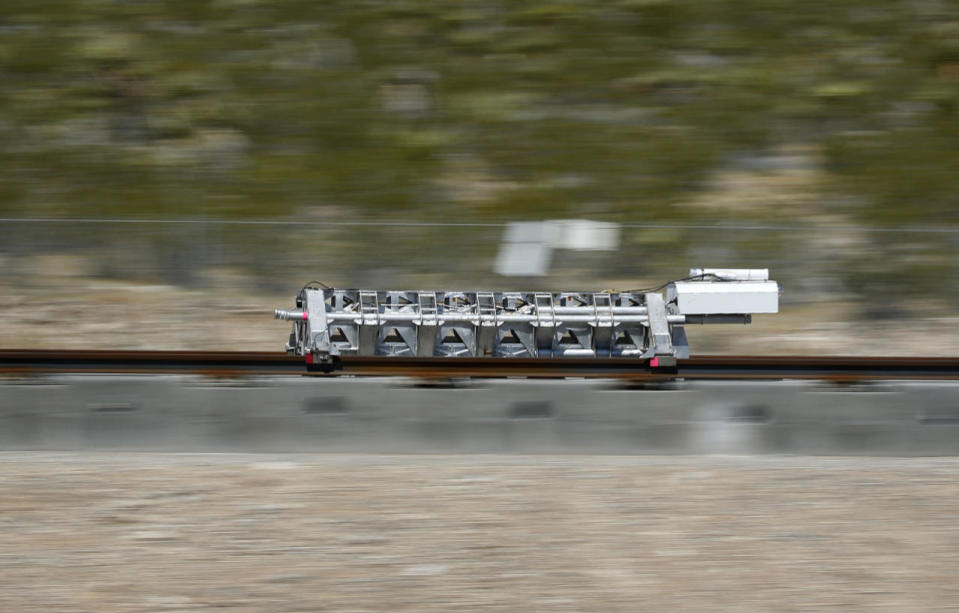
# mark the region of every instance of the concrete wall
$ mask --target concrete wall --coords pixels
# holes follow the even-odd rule
[[[0,450],[54,450],[99,449],[230,452],[263,451],[397,453],[770,454],[959,455],[959,383],[894,382],[842,387],[813,382],[679,383],[660,388],[630,389],[608,381],[559,380],[541,381],[500,379],[474,382],[458,387],[421,387],[400,379],[323,379],[300,377],[228,380],[172,376],[55,376],[0,382]]]

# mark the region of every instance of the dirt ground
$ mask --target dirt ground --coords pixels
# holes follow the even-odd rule
[[[294,611],[692,611],[715,610],[780,611],[832,610],[922,611],[959,609],[959,459],[780,458],[229,455],[12,453],[0,453],[0,610],[13,612]]]

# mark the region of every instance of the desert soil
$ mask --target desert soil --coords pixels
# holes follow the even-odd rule
[[[959,459],[657,457],[212,455],[0,452],[0,610],[13,612],[296,611],[693,611],[716,610],[790,611],[823,610],[927,611],[959,609]]]

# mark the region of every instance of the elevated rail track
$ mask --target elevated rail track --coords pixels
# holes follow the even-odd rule
[[[667,369],[653,367],[646,359],[560,358],[551,359],[509,358],[437,358],[344,356],[333,372],[307,372],[303,358],[270,352],[52,350],[51,350],[0,350],[0,375],[10,376],[73,373],[106,374],[193,374],[218,377],[292,375],[327,377],[347,377],[392,376],[425,379],[492,378],[601,378],[640,382],[676,379],[725,380],[761,380],[806,379],[848,382],[871,380],[959,380],[959,357],[946,358],[811,356],[701,356],[679,360],[676,367]]]

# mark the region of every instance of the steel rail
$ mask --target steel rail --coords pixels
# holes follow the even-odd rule
[[[344,356],[333,373],[307,372],[302,358],[271,352],[54,350],[0,350],[0,375],[18,375],[68,373],[138,374],[195,374],[220,377],[285,375],[344,376],[402,376],[427,379],[510,377],[523,378],[603,378],[629,380],[640,382],[673,379],[812,379],[838,381],[897,379],[922,379],[959,380],[959,357],[938,358],[813,356],[701,356],[679,361],[674,369],[653,368],[647,360],[624,358],[413,358]]]

